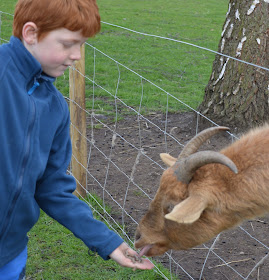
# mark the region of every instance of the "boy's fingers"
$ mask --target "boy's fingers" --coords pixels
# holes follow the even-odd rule
[[[154,268],[154,264],[149,261],[150,260],[144,259],[143,259],[142,263],[139,263],[135,264],[136,268],[141,269],[152,269]]]
[[[125,256],[128,260],[129,258],[128,262],[132,268],[137,269],[153,269],[154,265],[148,260],[144,258],[139,257],[138,253],[135,251],[131,249],[129,249],[129,250],[125,252]],[[131,263],[130,261],[131,259]]]

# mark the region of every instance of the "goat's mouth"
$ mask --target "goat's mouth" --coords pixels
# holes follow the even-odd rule
[[[166,252],[169,248],[164,244],[155,243],[153,244],[147,244],[143,246],[136,246],[136,248],[140,249],[139,255],[140,257],[144,256],[149,257],[157,256],[161,255]]]
[[[135,240],[135,244],[134,244],[136,249],[140,249],[139,255],[140,257],[145,256],[150,257],[160,255],[164,253],[169,249],[168,246],[167,241],[164,239],[162,240],[161,241],[159,237],[155,242],[151,242],[154,240],[149,240],[149,239],[142,236],[139,230],[136,231]]]
[[[147,244],[149,245],[144,245],[146,246],[142,247],[139,253],[139,257],[146,256],[147,256],[147,254],[149,251],[153,246],[152,244]]]

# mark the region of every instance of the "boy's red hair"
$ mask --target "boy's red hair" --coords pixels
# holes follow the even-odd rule
[[[100,17],[96,0],[19,0],[16,5],[13,26],[13,35],[19,38],[22,38],[22,31],[23,27],[26,22],[33,22],[37,25],[38,31],[38,39],[40,40],[45,37],[47,33],[60,28],[65,28],[71,31],[77,31],[81,30],[83,37],[91,37],[100,31]]]

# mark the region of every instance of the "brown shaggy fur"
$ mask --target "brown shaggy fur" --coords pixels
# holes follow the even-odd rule
[[[269,212],[269,125],[267,124],[262,127],[252,130],[240,139],[225,149],[220,152],[231,159],[236,164],[238,171],[237,175],[225,166],[218,164],[208,164],[198,169],[195,173],[189,185],[179,182],[174,174],[173,166],[169,167],[163,174],[161,179],[160,186],[153,201],[151,203],[148,211],[140,222],[137,229],[135,246],[138,248],[147,248],[144,253],[148,256],[160,255],[170,249],[180,250],[190,248],[203,243],[211,239],[222,231],[235,226],[247,219],[251,219],[257,216],[261,216]],[[165,218],[165,215],[171,211],[175,205],[180,205],[179,209],[188,216],[188,214],[196,211],[196,208],[203,207],[201,213],[190,222],[186,217],[186,223],[183,216],[180,222]]]

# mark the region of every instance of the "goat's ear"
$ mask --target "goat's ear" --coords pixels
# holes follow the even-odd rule
[[[160,156],[163,162],[169,167],[173,166],[175,163],[177,159],[166,153],[161,153]]]
[[[205,209],[207,206],[207,202],[201,196],[197,195],[194,195],[189,197],[180,203],[176,205],[170,213],[165,215],[165,218],[174,221],[178,223],[182,223],[189,224],[194,222],[199,219],[202,213]]]

